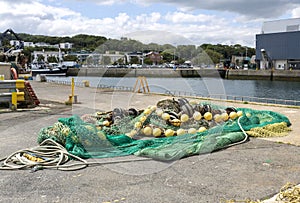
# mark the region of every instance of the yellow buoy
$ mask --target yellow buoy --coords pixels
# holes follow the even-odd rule
[[[149,115],[151,112],[152,111],[148,108],[144,110],[144,114],[147,115]]]
[[[235,112],[231,112],[229,115],[229,117],[233,120],[237,118],[238,116],[239,115]]]
[[[173,119],[171,122],[172,125],[178,127],[181,125],[181,121],[178,119]]]
[[[203,132],[207,130],[204,126],[201,126],[198,130],[198,132]]]
[[[186,114],[182,114],[180,118],[181,122],[187,122],[189,120],[189,116]]]
[[[136,127],[134,128],[141,128],[142,124],[141,122],[136,122],[134,126]]]
[[[242,111],[238,111],[237,113],[238,117],[240,117],[244,114],[243,113]]]
[[[174,131],[172,129],[168,129],[165,131],[165,135],[166,137],[170,137],[174,135]]]
[[[165,120],[169,120],[170,119],[170,115],[167,113],[163,113],[162,115],[162,119]]]
[[[190,134],[194,134],[198,131],[194,128],[190,128],[189,130],[188,128],[188,133]]]
[[[105,126],[109,126],[110,124],[110,122],[106,120],[105,121],[104,120],[102,124]]]
[[[140,122],[144,122],[147,118],[146,116],[142,116],[140,119]]]
[[[216,114],[214,117],[214,121],[218,123],[222,121],[223,120],[221,115],[220,114]]]
[[[212,116],[213,117],[211,112],[206,112],[204,115],[205,120],[209,121],[212,120]]]
[[[152,128],[148,126],[144,128],[143,131],[144,135],[147,135],[148,136],[152,134]]]
[[[223,121],[227,121],[229,118],[228,114],[226,113],[222,113],[221,116],[223,120]]]
[[[151,111],[155,111],[157,108],[157,107],[153,105],[153,106],[150,107]]]
[[[178,136],[182,135],[186,133],[186,130],[180,128],[180,129],[177,130],[176,133]]]
[[[194,120],[198,120],[197,121],[201,119],[202,117],[201,113],[197,111],[195,112],[194,112],[193,116]]]
[[[156,137],[157,137],[161,136],[162,130],[159,128],[154,128],[152,134]]]
[[[163,113],[163,110],[161,109],[157,109],[156,112],[157,116],[161,117]]]

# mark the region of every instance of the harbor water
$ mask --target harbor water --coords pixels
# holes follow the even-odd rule
[[[219,78],[146,78],[151,92],[172,94],[182,96],[194,96],[207,97],[219,99],[223,99],[260,102],[294,105],[300,106],[300,82],[257,80],[227,80]],[[131,77],[75,77],[76,84],[83,84],[84,81],[89,81],[89,85],[92,87],[109,87],[113,88],[116,87],[132,89],[135,86],[137,78]],[[49,77],[46,78],[51,82],[66,82],[71,81],[71,77]],[[136,84],[139,88],[139,83]]]

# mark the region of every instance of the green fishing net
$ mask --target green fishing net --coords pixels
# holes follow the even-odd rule
[[[290,121],[286,116],[272,111],[263,111],[246,108],[240,108],[226,107],[205,103],[193,103],[183,99],[181,100],[175,100],[161,101],[154,106],[149,106],[143,110],[129,109],[131,110],[117,109],[107,112],[98,112],[80,117],[76,115],[66,118],[61,118],[51,126],[41,129],[38,136],[38,142],[40,143],[44,140],[50,138],[60,143],[71,153],[83,158],[101,158],[132,155],[150,157],[157,160],[167,161],[174,160],[197,154],[208,153],[245,141],[247,137],[245,131],[252,135],[259,136],[261,132],[268,132],[268,135],[282,135],[289,131]],[[261,133],[262,136],[267,133]]]

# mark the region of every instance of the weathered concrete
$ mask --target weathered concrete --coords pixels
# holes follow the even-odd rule
[[[229,69],[225,77],[227,79],[238,79],[257,80],[279,80],[300,81],[300,70],[233,70]]]

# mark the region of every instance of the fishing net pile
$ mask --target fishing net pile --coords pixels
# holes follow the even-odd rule
[[[289,132],[291,123],[287,117],[281,114],[271,111],[262,111],[246,108],[239,108],[219,106],[209,103],[201,103],[194,100],[189,101],[183,97],[178,99],[167,99],[159,101],[156,105],[150,106],[142,110],[138,110],[134,108],[126,109],[116,108],[108,112],[97,112],[93,114],[87,114],[80,117],[76,115],[66,118],[61,118],[51,126],[41,129],[38,136],[38,142],[40,143],[49,138],[54,140],[64,146],[69,152],[82,158],[100,158],[133,155],[149,157],[157,160],[168,161],[178,159],[197,154],[208,153],[247,141],[248,135],[258,137],[285,136]]]

